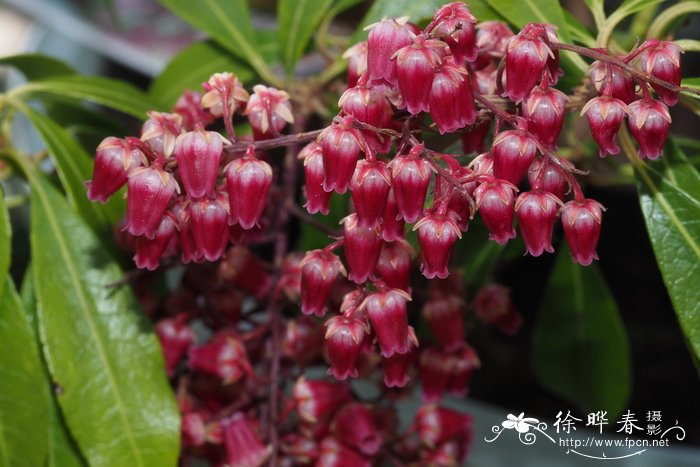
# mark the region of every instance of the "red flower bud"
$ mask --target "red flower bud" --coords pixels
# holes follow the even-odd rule
[[[200,256],[209,261],[216,261],[222,256],[229,241],[229,221],[228,202],[223,194],[221,194],[214,199],[205,198],[192,202],[190,207],[191,225],[196,251],[196,256]]]
[[[458,67],[452,63],[446,61],[436,70],[430,91],[428,102],[431,116],[437,125],[441,134],[453,132],[475,122],[477,113],[469,77],[464,67]]]
[[[212,124],[214,120],[214,116],[207,110],[202,108],[201,103],[202,94],[198,92],[189,90],[185,90],[175,103],[172,112],[181,116],[183,121],[182,126],[183,130],[191,131],[198,127],[206,127]]]
[[[177,229],[174,221],[170,215],[166,214],[163,217],[159,226],[156,230],[152,239],[142,236],[136,237],[136,252],[133,258],[136,266],[141,269],[155,270],[158,266],[160,260],[164,255],[175,236]]]
[[[235,246],[226,253],[225,261],[221,262],[217,271],[218,277],[222,280],[227,281],[240,288],[252,294],[259,299],[267,295],[272,285],[272,280],[264,263],[243,246]]]
[[[292,252],[286,256],[282,266],[282,271],[279,283],[279,285],[285,293],[286,297],[292,302],[296,302],[300,299],[301,289],[301,280],[302,276],[301,263],[305,255],[300,252]]]
[[[123,186],[127,181],[129,171],[137,168],[145,163],[145,157],[141,151],[133,146],[127,141],[113,137],[107,137],[97,146],[92,179],[86,182],[88,190],[88,198],[92,201],[107,202],[108,198]]]
[[[177,184],[171,174],[159,168],[153,167],[142,167],[131,172],[129,176],[126,218],[126,230],[134,236],[145,235],[149,238],[153,238],[156,230],[161,223],[164,214],[170,200],[178,189]]]
[[[400,216],[407,222],[411,223],[416,221],[422,215],[428,186],[430,182],[431,172],[430,166],[428,162],[419,155],[424,146],[420,145],[412,148],[408,155],[403,155],[396,158],[389,164],[392,166],[392,185]]]
[[[363,284],[374,270],[377,262],[380,255],[383,242],[381,236],[378,226],[370,227],[363,227],[358,224],[357,214],[351,214],[341,221],[344,225],[344,242],[345,258],[350,271],[348,278],[358,284]]]
[[[474,370],[481,366],[479,358],[474,349],[466,343],[462,343],[460,347],[453,353],[449,357],[451,364],[451,372],[446,389],[448,393],[455,396],[464,397],[467,395],[469,383]]]
[[[181,259],[183,263],[187,264],[191,262],[200,262],[202,259],[201,253],[195,245],[193,229],[191,219],[191,208],[190,203],[179,200],[172,208],[172,212],[177,222],[178,230],[178,242],[181,252]]]
[[[313,361],[319,357],[321,353],[321,348],[324,342],[322,330],[320,324],[315,320],[309,317],[301,317],[297,319],[288,321],[286,326],[284,335],[282,339],[282,352],[285,357],[294,361],[303,366]]]
[[[544,191],[551,193],[559,199],[563,200],[569,190],[569,183],[562,169],[556,165],[550,162],[545,158],[538,158],[532,164],[528,173],[528,179],[531,187],[539,186]],[[567,160],[559,159],[564,165],[571,165]]]
[[[158,155],[168,158],[173,152],[177,136],[182,132],[182,117],[177,114],[171,114],[152,111],[147,114],[149,118],[143,125],[140,139],[148,144],[152,151]]]
[[[399,88],[408,112],[415,115],[423,111],[427,112],[430,110],[429,103],[429,97],[436,69],[441,63],[440,55],[436,52],[445,44],[439,41],[428,39],[423,34],[414,38],[413,43],[402,48],[395,54],[397,79]]]
[[[517,188],[509,182],[498,179],[493,179],[492,181],[481,184],[475,191],[475,199],[483,221],[490,233],[489,238],[502,245],[516,236],[513,226],[514,210],[514,199]]]
[[[244,114],[248,116],[248,119],[253,130],[255,140],[267,139],[281,135],[280,132],[288,123],[294,123],[294,118],[292,112],[288,93],[271,87],[267,87],[263,85],[255,85],[248,101]]]
[[[552,233],[557,216],[559,207],[562,203],[559,199],[549,192],[535,190],[520,194],[515,204],[515,212],[516,210],[520,230],[528,253],[535,257],[539,256],[545,251],[552,253],[554,250],[551,244]]]
[[[305,178],[305,182],[304,189],[307,201],[305,207],[310,214],[314,214],[319,212],[325,215],[329,214],[329,204],[332,193],[328,192],[323,189],[323,182],[325,178],[321,146],[316,142],[311,142],[302,149],[299,153],[299,158],[303,159]]]
[[[367,41],[362,41],[352,46],[343,53],[342,57],[348,60],[347,82],[348,88],[354,87],[357,83],[360,76],[367,70],[368,62],[368,45]]]
[[[340,409],[334,417],[332,430],[339,441],[346,445],[355,449],[368,456],[373,456],[377,454],[382,446],[384,440],[382,435],[379,431],[372,412],[367,406],[356,402],[351,402]]]
[[[412,37],[410,29],[405,25],[407,18],[393,18],[378,22],[366,27],[365,30],[369,30],[367,45],[367,73],[369,81],[380,80],[382,79],[393,85],[396,81],[396,63],[390,59],[399,49],[412,43]]]
[[[605,157],[606,154],[618,154],[620,150],[615,141],[615,137],[626,114],[629,115],[630,111],[624,102],[611,96],[604,95],[591,99],[582,109],[581,114],[587,117],[592,135],[600,149],[599,151],[600,157]]]
[[[625,70],[613,65],[609,65],[612,76],[608,76],[608,65],[600,61],[596,61],[591,64],[588,75],[593,83],[599,95],[605,94],[603,93],[609,82],[609,92],[611,96],[620,100],[629,105],[636,97],[634,80],[631,74]]]
[[[453,217],[449,215],[433,212],[428,214],[415,224],[413,231],[418,230],[418,240],[420,245],[421,261],[421,272],[426,278],[431,279],[437,277],[443,279],[449,276],[449,272],[448,267],[453,247],[457,239],[461,237],[461,232]]]
[[[409,291],[409,285],[411,273],[412,259],[415,254],[415,252],[409,243],[401,239],[388,243],[384,243],[381,253],[376,266],[376,275],[390,288],[394,288]]]
[[[426,301],[422,309],[422,314],[428,323],[439,344],[448,352],[456,351],[464,342],[464,315],[466,311],[466,304],[462,298],[456,295],[447,295],[445,296],[439,296]]]
[[[371,294],[366,298],[361,306],[365,309],[373,330],[376,336],[383,357],[390,357],[396,353],[403,354],[410,350],[408,343],[408,322],[406,302],[412,299],[405,291],[397,289],[389,289]]]
[[[193,346],[189,349],[188,358],[188,365],[192,370],[214,375],[221,379],[224,384],[234,383],[253,371],[249,361],[245,347],[239,338],[229,331],[223,331],[214,335],[212,339],[206,344],[198,346]]]
[[[393,188],[389,192],[384,212],[382,216],[382,239],[386,242],[390,242],[404,238],[405,222],[401,219],[399,219],[399,210]]]
[[[340,194],[345,193],[353,175],[362,146],[362,134],[352,126],[355,117],[347,116],[339,122],[334,122],[319,135],[318,140],[322,147],[323,167],[325,175],[323,187],[327,192],[335,191]]]
[[[345,269],[339,258],[332,253],[327,251],[318,249],[307,253],[301,263],[301,309],[304,314],[314,314],[320,317],[324,315],[326,311],[326,305],[333,284],[339,274],[346,275]]]
[[[389,171],[384,162],[376,160],[360,160],[357,165],[352,179],[350,185],[353,203],[355,208],[359,226],[372,227],[378,224],[384,212],[389,191],[391,187],[391,181]]]
[[[302,420],[312,423],[316,423],[335,411],[338,407],[352,399],[347,385],[342,383],[335,383],[319,380],[308,380],[301,376],[296,382],[292,390],[293,399],[298,413]]]
[[[451,439],[460,439],[467,445],[471,444],[471,440],[473,435],[473,424],[472,417],[467,414],[460,413],[448,408],[439,407],[435,404],[425,404],[418,411],[416,415],[416,422],[418,435],[422,443],[430,447],[435,447]]]
[[[434,347],[429,347],[421,350],[419,361],[419,372],[422,389],[422,399],[426,402],[434,402],[439,400],[446,391],[452,374],[452,360],[449,353]]]
[[[565,104],[569,99],[565,94],[558,90],[553,88],[543,88],[538,86],[533,89],[531,93],[522,106],[523,114],[528,120],[528,130],[537,137],[542,144],[547,148],[552,150],[556,148],[556,142],[564,122],[565,116]]]
[[[187,323],[187,318],[185,314],[181,314],[176,317],[163,319],[155,325],[155,331],[162,347],[168,376],[172,377],[177,366],[193,341],[195,336],[193,331]]]
[[[271,185],[273,176],[272,169],[269,164],[254,157],[249,149],[249,154],[228,164],[224,170],[226,175],[231,217],[233,223],[238,223],[244,230],[249,230],[258,225],[259,220],[266,206],[268,192]]]
[[[643,99],[634,102],[629,105],[630,114],[629,123],[630,131],[639,144],[639,157],[654,160],[662,155],[664,145],[670,129],[671,119],[667,106],[662,102],[651,99]]]
[[[315,467],[371,467],[371,462],[355,451],[344,445],[334,438],[328,437],[321,442],[321,452],[319,457],[315,464]]]
[[[482,68],[494,59],[500,59],[505,56],[508,40],[513,37],[513,33],[505,23],[498,21],[487,21],[476,24],[476,43],[478,50],[479,57],[476,64],[478,68]]]
[[[207,82],[202,84],[202,86],[206,92],[202,97],[201,104],[203,108],[208,109],[214,117],[220,118],[222,117],[231,118],[237,109],[244,105],[248,101],[249,95],[235,74],[227,72],[213,74]]]
[[[462,147],[464,154],[478,153],[482,153],[484,149],[484,142],[490,128],[490,120],[484,120],[483,122],[475,124],[461,134]]]
[[[546,32],[541,25],[533,25],[532,23],[524,28],[520,33],[509,40],[506,53],[506,77],[505,96],[516,102],[524,100],[539,81],[550,57],[554,55],[545,42]]]
[[[590,199],[586,199],[579,201],[573,200],[565,204],[562,208],[561,212],[563,229],[574,260],[579,263],[585,266],[589,265],[594,260],[598,259],[596,248],[599,239],[602,220],[602,213],[605,209],[601,204],[594,200]]]
[[[413,327],[408,326],[407,344],[409,351],[403,354],[396,353],[390,357],[386,358],[382,358],[384,371],[384,382],[386,386],[390,388],[395,387],[400,388],[405,387],[409,380],[409,371],[415,359],[417,349],[419,344]]]
[[[223,139],[218,133],[199,130],[182,134],[176,139],[174,152],[178,164],[178,168],[183,187],[188,196],[192,198],[213,197],[220,163],[223,150]]]
[[[354,87],[348,89],[344,92],[339,101],[339,105],[341,109],[345,114],[354,116],[356,120],[373,126],[379,128],[392,128],[392,123],[393,111],[389,102],[386,97],[386,93],[382,92],[379,87],[367,84],[364,75],[359,83]],[[375,132],[368,130],[363,130],[362,133],[366,142],[377,152],[384,153],[388,151],[391,145],[391,139],[384,136],[379,136]]]
[[[516,334],[522,324],[522,317],[513,304],[510,295],[510,289],[496,284],[490,284],[481,288],[478,292],[474,300],[474,307],[476,315],[483,321],[499,328],[504,334],[512,336]]]
[[[348,378],[357,376],[357,361],[363,346],[363,340],[368,331],[365,324],[359,320],[345,315],[331,317],[326,323],[327,330],[325,336],[329,359],[331,365],[327,372],[337,379],[342,381]]]
[[[639,47],[645,49],[640,55],[640,62],[642,70],[650,75],[675,85],[679,86],[681,82],[680,54],[684,52],[679,45],[669,41],[662,41],[652,40],[644,43]],[[651,83],[652,86],[664,103],[669,106],[674,106],[678,101],[678,93],[667,89],[657,84]],[[650,43],[652,47],[645,47]]]
[[[243,413],[238,412],[220,422],[222,426],[227,459],[226,465],[230,467],[246,467],[259,466],[265,463],[272,452],[272,447],[264,445]]]
[[[476,59],[478,50],[476,46],[476,42],[474,26],[477,20],[471,13],[464,2],[453,2],[443,6],[437,10],[431,22],[427,27],[426,32],[434,34],[447,43],[454,57],[456,63],[462,64],[466,61],[471,62]]]
[[[496,136],[493,143],[493,172],[494,176],[500,179],[505,180],[517,186],[520,182],[534,159],[537,152],[537,147],[536,143],[525,130],[507,130]]]

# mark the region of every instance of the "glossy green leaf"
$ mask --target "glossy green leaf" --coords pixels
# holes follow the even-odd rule
[[[11,257],[11,227],[9,215],[5,202],[5,196],[1,186],[0,189],[0,292],[1,292],[9,272],[10,261]]]
[[[201,84],[207,81],[212,74],[226,71],[235,73],[241,81],[245,83],[252,79],[254,72],[243,62],[235,58],[227,51],[212,41],[205,41],[195,43],[179,52],[169,63],[163,72],[154,80],[149,90],[150,97],[164,110],[171,109],[184,90],[201,90]]]
[[[123,112],[144,120],[147,112],[156,108],[146,94],[126,82],[103,77],[74,75],[49,78],[31,82],[12,90],[15,96],[55,95],[94,102]]]
[[[595,38],[591,32],[573,15],[569,11],[564,11],[567,28],[571,34],[572,40],[588,47],[593,47],[595,44]]]
[[[72,205],[82,217],[95,231],[103,234],[110,231],[112,226],[119,220],[124,211],[125,202],[121,196],[114,195],[106,205],[91,202],[86,195],[85,181],[91,178],[93,162],[86,152],[70,137],[64,129],[47,117],[20,101],[15,101],[14,105],[30,120],[44,142],[51,158],[58,172],[59,177]]]
[[[38,347],[32,328],[12,281],[7,277],[0,296],[0,344],[3,348],[0,352],[0,466],[43,466],[47,454],[49,413],[49,401],[48,394],[43,388],[47,385]]]
[[[533,330],[532,345],[532,363],[536,376],[543,386],[559,396],[572,402],[583,412],[607,410],[612,419],[623,410],[630,394],[631,384],[631,372],[628,340],[614,300],[605,281],[595,264],[584,267],[573,262],[567,248],[561,247],[553,270],[550,276]]]
[[[314,32],[332,5],[332,0],[278,0],[277,7],[277,12],[279,27],[279,42],[281,46],[281,56],[282,62],[289,75],[293,75],[296,63],[306,48]]]
[[[54,382],[60,389],[57,398],[67,426],[91,466],[176,466],[179,449],[179,415],[165,372],[159,343],[130,290],[125,286],[113,287],[109,285],[123,278],[123,273],[107,253],[96,236],[70,208],[61,195],[41,175],[34,173],[30,176],[32,191],[31,214],[31,241],[35,287],[38,304],[38,321],[44,354]]]
[[[615,28],[619,25],[619,23],[629,16],[646,8],[652,7],[666,0],[626,0],[608,16],[604,24],[599,29],[597,41],[598,46],[607,47],[609,41]]]
[[[186,21],[201,30],[207,33],[223,47],[252,66],[261,77],[269,82],[273,82],[277,79],[272,72],[257,48],[255,31],[250,16],[247,0],[199,0],[195,6],[191,0],[158,0],[166,7]]]
[[[680,2],[665,9],[658,14],[647,30],[646,38],[658,38],[663,39],[666,34],[672,29],[672,25],[688,15],[695,13],[700,13],[700,1],[694,0]]]
[[[30,81],[54,76],[75,74],[76,72],[72,67],[61,61],[49,56],[41,54],[21,54],[0,58],[0,65],[8,65],[18,69]]]
[[[52,383],[50,381],[50,375],[44,361],[42,359],[42,367],[44,374],[44,389],[49,405],[47,430],[45,431],[47,447],[45,466],[50,467],[80,467],[86,465],[80,454],[78,449],[68,432],[56,401]],[[31,327],[35,341],[39,342],[37,323],[37,305],[34,287],[33,275],[30,264],[24,277],[20,292],[21,302],[31,322]]]
[[[635,164],[640,202],[648,231],[658,264],[682,329],[696,357],[700,359],[700,275],[700,175],[674,143],[670,142],[666,146],[663,157],[654,162]]]

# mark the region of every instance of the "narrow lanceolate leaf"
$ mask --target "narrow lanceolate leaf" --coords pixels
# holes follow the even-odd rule
[[[20,70],[29,81],[61,75],[71,75],[76,73],[72,67],[61,61],[49,56],[41,54],[21,54],[0,58],[0,65],[8,65]]]
[[[246,0],[201,0],[196,3],[196,7],[191,0],[158,0],[166,7],[189,23],[207,33],[221,45],[237,57],[241,58],[251,65],[262,78],[268,81],[275,81],[276,78],[262,56],[257,49],[255,38],[255,31],[252,24]]]
[[[184,90],[201,91],[201,84],[207,81],[212,74],[219,72],[234,72],[242,82],[246,83],[253,77],[254,73],[249,66],[234,57],[227,51],[212,41],[204,41],[193,44],[179,52],[169,63],[165,70],[155,79],[149,90],[150,97],[164,110],[170,109]]]
[[[13,282],[7,277],[0,296],[0,388],[0,466],[43,466],[47,455],[49,398],[45,388],[48,383],[40,357],[39,349],[26,313],[23,308]]]
[[[26,95],[30,96],[55,95],[89,101],[112,108],[145,120],[147,112],[156,108],[146,94],[129,84],[121,81],[102,77],[74,75],[48,78],[28,83],[13,90],[13,95]]]
[[[625,0],[608,16],[604,24],[599,27],[599,31],[597,41],[598,46],[607,47],[609,41],[614,31],[619,23],[629,16],[640,11],[658,4],[666,0]]]
[[[279,0],[277,4],[278,8],[279,34],[279,41],[281,45],[281,60],[289,75],[294,73],[296,63],[306,48],[314,32],[332,4],[332,0]]]
[[[113,196],[106,205],[91,202],[87,199],[85,181],[91,178],[93,162],[86,152],[71,138],[65,130],[49,118],[39,113],[20,101],[13,101],[14,105],[28,118],[41,137],[58,172],[59,177],[71,204],[84,220],[97,232],[103,234],[111,230],[111,226],[117,223],[124,211],[124,199],[117,195]]]
[[[50,380],[50,373],[42,360],[42,367],[45,377],[45,383],[43,388],[37,388],[37,390],[43,389],[49,402],[48,427],[45,431],[47,447],[46,459],[44,465],[48,467],[80,467],[86,465],[79,452],[66,427],[56,401],[53,386]],[[35,342],[39,342],[37,323],[37,305],[34,287],[33,274],[30,264],[25,274],[20,291],[21,302],[30,320]]]
[[[11,226],[9,216],[5,202],[5,194],[0,186],[0,293],[1,293],[8,275],[11,255]]]
[[[572,402],[583,412],[606,410],[612,419],[624,409],[630,393],[631,373],[628,341],[614,300],[602,276],[595,265],[584,267],[573,262],[567,249],[562,248],[550,277],[533,332],[532,349],[532,361],[535,373],[540,382],[552,392]]]
[[[33,174],[30,178],[32,189],[31,212],[31,241],[34,281],[38,305],[38,322],[44,353],[55,384],[60,388],[57,398],[68,428],[91,466],[176,466],[179,449],[179,416],[172,392],[166,378],[159,345],[129,288],[109,286],[123,277],[123,273],[102,247],[96,236],[70,208],[61,195],[41,175]]]
[[[700,176],[676,145],[671,142],[666,145],[663,157],[654,162],[637,165],[636,171],[640,201],[647,228],[656,258],[675,310],[681,327],[695,356],[700,359],[700,275]]]

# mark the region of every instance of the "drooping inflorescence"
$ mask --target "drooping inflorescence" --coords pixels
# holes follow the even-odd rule
[[[348,389],[347,381],[382,367],[387,388],[406,387],[412,368],[418,367],[425,402],[438,402],[444,393],[465,394],[472,372],[481,365],[475,351],[465,340],[465,310],[472,307],[477,318],[513,335],[523,320],[511,304],[507,289],[494,285],[482,288],[471,305],[450,263],[452,251],[478,214],[494,242],[505,244],[520,234],[530,256],[554,251],[552,239],[559,220],[574,261],[586,266],[596,259],[604,206],[585,196],[576,176],[582,173],[556,151],[568,109],[581,109],[602,157],[620,153],[615,137],[626,120],[643,158],[660,158],[671,120],[667,106],[677,103],[681,49],[671,42],[651,40],[620,57],[594,50],[588,93],[577,94],[577,102],[555,87],[563,73],[559,66],[560,43],[554,25],[530,23],[515,35],[503,22],[479,23],[463,2],[443,5],[423,30],[405,18],[389,18],[369,26],[368,40],[348,49],[348,87],[339,100],[340,113],[322,130],[296,136],[281,133],[297,119],[289,93],[257,84],[250,95],[233,73],[216,73],[203,85],[205,93],[185,92],[171,113],[151,112],[139,138],[106,138],[97,149],[94,175],[87,188],[90,200],[103,202],[127,184],[127,210],[123,230],[137,267],[153,270],[166,258],[188,264],[219,262],[212,267],[198,266],[184,289],[204,297],[205,321],[214,335],[199,345],[190,325],[203,306],[188,296],[188,313],[172,306],[156,328],[163,345],[169,374],[174,377],[186,356],[188,370],[179,374],[185,444],[197,449],[209,443],[226,445],[231,465],[255,465],[271,455],[256,433],[255,422],[241,411],[255,403],[255,361],[270,353],[260,340],[270,328],[255,333],[257,322],[243,319],[243,293],[276,306],[282,294],[306,315],[287,321],[282,352],[292,365],[326,358],[330,374],[342,383],[297,378],[292,397],[303,430],[283,437],[281,450],[292,459],[314,459],[321,465],[343,465],[339,459],[370,465],[392,438],[378,413],[383,409],[359,403]],[[268,265],[255,251],[271,239],[281,211],[307,216],[280,187],[284,169],[265,148],[289,146],[302,166],[307,214],[329,215],[333,196],[345,195],[352,208],[326,247],[288,255],[283,264]],[[394,441],[392,451],[409,459],[461,461],[469,450],[470,418],[430,404],[422,407],[413,426],[420,442]],[[413,298],[411,272],[418,256],[422,275],[432,281],[417,301],[437,343],[421,347],[407,314]],[[461,137],[464,155],[431,150],[428,136],[437,134]],[[230,414],[215,400],[229,389],[211,388],[211,377],[249,402]],[[253,135],[238,137],[233,119],[247,119]],[[405,236],[415,230],[418,253]],[[223,123],[225,135],[215,130]]]

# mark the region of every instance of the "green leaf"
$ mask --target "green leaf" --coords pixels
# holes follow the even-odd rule
[[[13,105],[20,111],[25,114],[35,128],[46,145],[49,154],[58,172],[59,177],[71,203],[75,209],[96,233],[105,234],[111,231],[111,226],[118,222],[124,211],[125,200],[121,197],[115,194],[106,205],[92,202],[87,198],[84,182],[91,178],[92,168],[93,163],[90,157],[67,133],[64,129],[47,117],[37,112],[21,101],[13,101]]]
[[[212,41],[205,41],[192,44],[178,53],[169,63],[165,69],[153,82],[149,90],[149,94],[153,100],[159,104],[162,109],[171,109],[184,90],[201,90],[201,84],[207,81],[212,74],[226,71],[235,73],[241,81],[245,83],[253,78],[254,73],[246,64],[235,58],[227,51]]]
[[[1,186],[0,187],[0,294],[8,276],[11,258],[11,227],[9,215],[5,202],[5,196]]]
[[[72,67],[61,61],[49,56],[41,54],[23,54],[0,58],[0,64],[12,66],[22,72],[29,81],[61,75],[71,75],[77,73]]]
[[[314,32],[332,4],[332,0],[278,0],[277,4],[279,28],[279,42],[281,46],[281,53],[282,63],[290,76],[293,76],[296,63],[306,48]]]
[[[257,48],[255,31],[251,21],[246,0],[201,0],[194,6],[192,0],[158,0],[166,7],[189,23],[207,33],[220,44],[236,56],[244,60],[254,68],[260,77],[273,84],[279,81],[265,61]]]
[[[597,43],[599,47],[607,47],[613,32],[619,23],[629,16],[646,8],[655,6],[655,5],[666,0],[626,0],[608,16],[604,24],[599,29]]]
[[[686,52],[700,52],[700,40],[690,39],[678,39],[673,41],[679,46]],[[697,6],[700,8],[700,5]]]
[[[589,30],[574,16],[569,11],[564,11],[564,16],[565,14],[567,28],[573,40],[588,47],[594,47],[595,43],[595,38]]]
[[[587,5],[591,12],[594,18],[596,28],[600,28],[604,24],[606,17],[604,7],[604,0],[584,0],[585,4]]]
[[[666,146],[663,157],[654,162],[635,164],[640,202],[651,242],[655,253],[658,265],[672,301],[681,327],[696,358],[700,358],[700,272],[700,176],[697,171],[673,142],[669,142]]]
[[[12,281],[7,277],[0,298],[0,341],[2,348],[0,355],[0,464],[4,466],[40,466],[44,464],[47,452],[47,434],[49,403],[47,392],[43,389],[47,384],[36,340],[30,323]]]
[[[678,19],[693,13],[700,13],[700,2],[696,0],[686,1],[680,2],[665,9],[658,14],[647,30],[646,38],[663,38],[664,35],[668,34],[673,23],[678,23]]]
[[[628,341],[614,300],[602,276],[595,265],[584,267],[573,262],[567,249],[563,247],[560,251],[546,288],[542,304],[534,325],[532,341],[532,363],[536,376],[543,386],[559,396],[572,402],[583,412],[606,410],[613,419],[623,410],[630,394],[631,384],[631,373]]]
[[[82,76],[74,75],[49,78],[31,82],[16,88],[11,92],[15,96],[30,95],[28,96],[55,95],[77,99],[86,100],[118,110],[144,120],[148,111],[155,109],[155,104],[151,102],[146,94],[129,84],[121,81],[102,77],[90,76]]]
[[[130,290],[126,286],[114,287],[109,285],[121,279],[124,273],[109,256],[94,233],[72,211],[62,196],[38,173],[29,176],[32,190],[31,211],[31,241],[34,279],[38,304],[38,320],[45,356],[54,381],[61,390],[57,397],[68,428],[91,466],[175,466],[179,451],[179,414],[166,377],[159,344]]]

